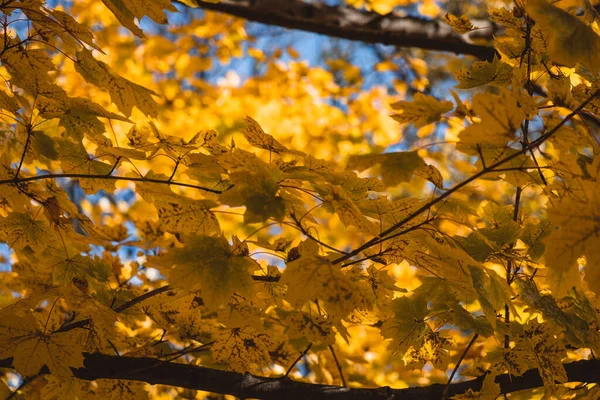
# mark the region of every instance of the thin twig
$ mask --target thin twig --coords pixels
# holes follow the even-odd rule
[[[181,159],[179,156],[177,159],[171,175],[170,176],[167,181],[170,182],[171,182],[174,177],[179,166],[181,161]]]
[[[42,374],[41,373],[37,373],[37,374],[27,377],[24,378],[21,383],[5,400],[11,400],[16,397],[19,391],[20,391],[27,385],[33,381],[38,377]]]
[[[18,183],[50,179],[70,178],[81,179],[120,180],[136,182],[152,183],[172,185],[191,188],[217,194],[220,194],[232,188],[233,185],[224,190],[219,190],[208,188],[202,186],[181,182],[170,181],[143,177],[132,177],[108,175],[72,173],[58,173],[54,174],[49,174],[32,176],[30,177],[16,178],[0,180],[0,185],[9,184],[20,184]]]
[[[166,360],[164,361],[169,362],[170,362],[184,355],[201,352],[204,351],[215,343],[215,341],[212,341],[196,347],[194,347],[191,345],[177,352],[170,353],[162,356],[163,357],[167,357],[171,356],[173,357]]]
[[[345,379],[344,376],[342,368],[339,362],[333,347],[333,345],[329,345],[329,348],[331,352],[337,367],[342,383],[343,387],[347,387],[347,384]]]
[[[598,89],[588,98],[562,120],[553,128],[533,141],[529,143],[529,146],[523,148],[490,165],[461,182],[457,184],[436,198],[430,201],[400,221],[362,245],[356,248],[347,254],[340,257],[333,261],[335,265],[355,256],[365,250],[385,239],[389,235],[411,221],[419,215],[448,197],[457,191],[485,175],[494,172],[496,168],[524,154],[531,148],[535,148],[540,146],[551,137],[563,126],[575,116],[596,97],[600,94],[600,89]]]
[[[450,376],[444,389],[444,391],[442,395],[442,400],[446,400],[448,392],[453,379],[459,368],[467,353],[472,346],[478,338],[478,334],[476,333],[468,344],[467,346],[461,355]]]
[[[298,362],[305,356],[312,346],[312,343],[310,343],[304,351],[300,353],[300,354],[297,358],[288,369],[285,375],[283,376],[288,377],[291,372]]]
[[[120,313],[133,306],[147,299],[172,289],[171,287],[167,285],[153,290],[142,295],[132,299],[122,304],[114,309],[115,313]],[[57,330],[53,332],[56,333],[69,331],[73,329],[80,328],[84,327],[90,323],[92,319],[91,318],[87,318],[82,320],[76,321],[62,326]]]
[[[27,135],[26,140],[22,154],[14,177],[18,177],[24,162],[24,160],[26,156],[32,135],[31,128],[28,124],[27,129]]]
[[[302,225],[300,220],[298,220],[294,213],[290,214],[290,218],[295,222],[298,229],[301,233],[317,243],[322,246],[338,253],[343,254],[347,254],[347,253],[325,243],[311,235]]]
[[[107,341],[112,348],[116,355],[119,356],[120,356],[120,354],[118,350],[114,344],[113,344],[111,340],[107,339]]]
[[[142,295],[132,299],[122,304],[114,309],[115,313],[120,313],[134,306],[147,299],[167,291],[172,290],[171,286],[167,285],[162,287],[155,289]]]
[[[519,208],[522,191],[522,187],[517,187],[515,197],[514,204],[513,221],[518,223]],[[512,283],[514,279],[513,269],[514,267],[514,260],[510,259],[507,261],[506,276],[506,281],[509,287]],[[510,309],[509,304],[505,304],[504,309],[505,317],[505,321],[507,328],[507,333],[509,331],[510,323]],[[504,334],[504,347],[508,349],[510,346],[510,337],[508,333]],[[511,244],[511,250],[514,245],[515,244]]]

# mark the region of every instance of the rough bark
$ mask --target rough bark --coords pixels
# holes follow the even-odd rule
[[[349,388],[300,382],[285,378],[269,378],[184,364],[162,361],[152,358],[143,358],[116,356],[97,354],[85,354],[84,368],[73,369],[74,376],[84,380],[107,379],[117,379],[138,381],[154,384],[160,384],[232,395],[242,398],[277,399],[299,400],[304,399],[394,399],[398,400],[415,399],[440,399],[446,385],[434,384],[423,387],[414,387],[403,389],[392,389],[388,387],[374,388]],[[517,377],[505,374],[497,376],[495,380],[500,386],[502,393],[509,393],[521,390],[541,387],[543,383],[537,369],[532,369]],[[570,382],[600,382],[600,360],[583,360],[564,365]],[[481,388],[484,376],[467,381],[451,384],[448,391],[448,397],[465,392],[469,389],[477,391]],[[11,368],[12,359],[2,359],[0,363],[0,367]],[[40,373],[47,374],[48,370],[44,368]]]
[[[184,3],[198,6],[204,9],[220,12],[261,23],[317,33],[329,36],[364,42],[451,52],[458,54],[472,55],[480,59],[492,60],[496,51],[492,47],[473,43],[473,39],[491,39],[493,35],[498,33],[498,27],[485,20],[475,21],[476,27],[483,28],[464,35],[457,34],[444,22],[409,16],[401,16],[393,13],[382,15],[345,6],[333,6],[317,3],[310,3],[300,0],[221,0],[215,3],[201,0],[185,0]]]

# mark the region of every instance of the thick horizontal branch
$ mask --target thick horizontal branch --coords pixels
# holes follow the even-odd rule
[[[393,13],[382,15],[345,6],[332,6],[316,2],[310,3],[300,0],[222,0],[215,2],[196,0],[185,0],[186,4],[195,4],[203,9],[217,11],[249,20],[266,24],[312,32],[329,36],[364,42],[451,52],[458,54],[472,55],[480,59],[492,60],[495,54],[493,47],[475,44],[470,41],[474,38],[492,38],[498,28],[487,21],[482,21],[479,28],[483,28],[466,35],[456,34],[448,25],[443,22],[408,16],[400,16]]]
[[[447,385],[440,384],[402,389],[392,389],[388,387],[374,388],[351,388],[300,382],[285,378],[269,378],[184,364],[162,361],[152,358],[143,358],[116,356],[97,354],[84,354],[84,368],[72,369],[75,376],[82,380],[111,379],[128,380],[200,390],[216,393],[233,395],[242,398],[275,399],[359,399],[363,400],[376,399],[440,399]],[[495,380],[500,386],[502,394],[543,386],[543,382],[537,369],[527,370],[521,377],[510,376],[506,374],[497,376]],[[600,382],[600,360],[583,360],[564,365],[569,382]],[[470,389],[477,391],[481,389],[484,376],[471,380],[449,385],[447,395],[452,396],[463,393]],[[0,367],[12,369],[12,359],[2,359],[0,363]],[[46,375],[49,371],[44,368],[41,373]]]

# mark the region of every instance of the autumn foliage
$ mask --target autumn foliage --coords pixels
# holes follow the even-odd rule
[[[445,25],[456,52],[493,54],[491,59],[397,48],[366,68],[342,52],[323,54],[318,62],[302,61],[306,51],[275,41],[266,47],[239,17],[247,7],[249,19],[269,18],[285,27],[295,10],[260,9],[261,1],[86,0],[82,1],[1,0],[0,99],[0,244],[0,394],[0,398],[47,399],[205,398],[210,393],[258,398],[421,398],[494,399],[508,392],[511,398],[600,398],[600,324],[600,17],[591,1],[520,0],[507,6],[474,4],[462,10],[427,0],[412,7]],[[411,1],[349,0],[338,5],[366,16],[403,19],[390,12]],[[243,74],[226,67],[240,58],[253,65]],[[493,36],[474,39],[467,35],[494,28]],[[476,25],[483,15],[490,25],[485,29]],[[386,77],[370,83],[370,74]]]

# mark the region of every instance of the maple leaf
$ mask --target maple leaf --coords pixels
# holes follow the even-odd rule
[[[336,266],[326,259],[315,255],[311,256],[305,255],[294,261],[287,263],[280,282],[288,286],[286,297],[289,302],[297,307],[302,305],[315,298],[322,300],[328,312],[337,317],[343,318],[355,308],[362,306],[364,300],[354,283]]]
[[[449,13],[444,15],[444,19],[449,26],[457,33],[462,34],[468,33],[474,29],[474,27],[470,20],[464,14],[459,17]]]
[[[579,62],[585,66],[593,72],[600,70],[600,36],[590,27],[574,16],[561,9],[542,0],[529,0],[526,5],[526,10],[536,22],[536,26],[540,27],[548,36],[548,54],[558,63],[571,67]]]
[[[20,87],[26,88],[36,93],[47,91],[54,92],[53,88],[60,89],[52,84],[48,72],[55,70],[54,65],[44,49],[26,49],[21,46],[10,46],[2,54],[0,58],[3,65],[8,71],[14,84]]]
[[[111,72],[109,67],[103,62],[95,59],[89,50],[85,49],[77,52],[77,61],[74,68],[89,82],[110,92],[111,99],[125,116],[129,117],[134,106],[149,116],[158,116],[158,108],[153,98],[154,92],[142,86],[136,84]]]
[[[332,204],[334,210],[338,215],[341,221],[347,226],[355,226],[359,231],[375,235],[377,231],[376,225],[363,216],[360,210],[344,190],[340,187],[331,185],[329,188],[329,195],[326,199]]]
[[[282,145],[270,135],[266,134],[262,129],[258,123],[250,117],[246,115],[246,130],[244,131],[244,135],[248,142],[253,145],[253,146],[271,151],[275,153],[279,153],[287,151],[286,147]]]
[[[0,7],[6,29],[0,39],[0,73],[6,83],[0,94],[0,361],[30,383],[13,392],[0,381],[0,397],[138,399],[165,392],[150,387],[154,359],[168,372],[158,379],[185,398],[210,388],[201,378],[184,390],[177,379],[200,366],[225,388],[224,395],[260,396],[268,385],[227,386],[231,373],[214,368],[218,365],[245,374],[244,381],[263,382],[286,371],[310,372],[310,383],[279,379],[270,396],[290,388],[319,397],[327,385],[364,386],[418,384],[430,375],[427,364],[446,372],[450,362],[479,378],[456,385],[454,373],[445,389],[462,398],[495,399],[502,392],[543,384],[549,396],[565,381],[581,379],[578,365],[594,365],[581,357],[587,349],[600,354],[596,293],[600,293],[598,261],[598,145],[595,133],[600,107],[598,97],[598,15],[588,0],[579,7],[530,0],[510,8],[490,8],[485,30],[474,27],[468,15],[452,15],[444,2],[422,1],[412,10],[433,20],[396,15],[402,0],[351,0],[330,6],[297,2],[257,1],[237,8],[288,20],[302,16],[300,28],[335,26],[336,33],[352,30],[357,36],[449,50],[446,54],[419,52],[407,57],[377,46],[373,65],[364,62],[365,49],[333,45],[315,58],[308,46],[266,48],[224,2],[115,0],[67,2],[5,1]],[[569,395],[595,397],[596,386],[569,386]],[[411,26],[411,36],[392,35],[397,21]],[[482,2],[463,8],[474,15],[487,15]],[[118,365],[136,365],[134,384]],[[417,388],[425,398],[434,391],[439,398],[439,386]],[[451,53],[476,55],[469,66]],[[270,135],[249,114],[269,123]],[[454,73],[461,96],[449,88]],[[87,381],[79,378],[105,376],[119,379]],[[541,380],[532,380],[532,369],[538,369]],[[408,392],[394,388],[397,398]],[[576,365],[561,364],[568,356]]]
[[[174,267],[169,272],[170,281],[175,287],[179,287],[192,291],[200,290],[203,301],[209,308],[215,308],[221,304],[226,303],[235,291],[248,295],[252,292],[253,287],[251,273],[256,267],[255,262],[246,256],[235,255],[232,248],[224,237],[216,237],[196,235],[190,235],[185,238],[184,247],[170,249],[166,254],[159,257],[156,262],[165,267]]]
[[[515,351],[522,353],[520,357],[527,361],[529,365],[537,367],[544,382],[544,386],[551,390],[555,389],[556,382],[565,382],[568,380],[567,375],[561,360],[565,355],[565,349],[553,336],[548,325],[540,323],[534,319],[524,326],[522,332],[515,339]]]
[[[454,75],[459,84],[454,87],[461,89],[467,89],[476,87],[487,84],[494,86],[507,86],[511,81],[513,73],[513,69],[509,64],[499,61],[496,57],[492,62],[482,61],[475,61],[470,69],[465,68],[455,72]]]
[[[19,373],[25,376],[30,376],[38,374],[43,366],[47,366],[51,373],[59,377],[66,378],[72,375],[71,368],[83,367],[82,347],[73,341],[72,333],[67,332],[61,333],[53,333],[47,330],[44,322],[31,311],[14,312],[19,308],[19,303],[0,311],[1,316],[0,331],[4,339],[0,345],[0,357],[13,357],[13,364]]]
[[[560,298],[567,294],[572,287],[580,287],[580,274],[577,259],[582,256],[586,256],[590,263],[600,259],[600,242],[598,238],[600,230],[600,216],[599,212],[600,194],[596,181],[579,181],[580,189],[574,193],[565,193],[564,197],[554,206],[548,209],[548,221],[558,228],[544,240],[546,250],[544,254],[546,266],[548,270],[548,280],[555,296]],[[586,280],[594,292],[600,292],[600,281],[596,269],[590,267],[586,269]]]
[[[278,193],[279,187],[276,177],[267,174],[267,171],[261,170],[253,172],[240,170],[229,174],[230,179],[234,187],[226,191],[219,196],[220,201],[231,206],[246,206],[246,211],[243,218],[246,223],[253,223],[265,221],[270,217],[282,222],[286,212],[284,199]]]
[[[293,311],[288,313],[280,312],[287,327],[286,334],[293,339],[298,339],[302,338],[311,343],[323,343],[329,345],[333,344],[335,341],[335,333],[333,329],[333,320],[322,316],[311,316],[302,312],[295,312]]]
[[[413,346],[408,350],[404,357],[407,362],[407,366],[411,368],[423,368],[424,365],[429,362],[436,368],[443,371],[446,369],[450,360],[450,354],[448,348],[451,344],[451,340],[443,336],[438,332],[429,332],[424,338],[422,343],[416,350]]]
[[[37,220],[32,219],[32,216],[28,213],[21,213],[11,212],[4,218],[0,220],[0,240],[4,241],[10,246],[16,249],[21,250],[28,247],[35,251],[40,252],[44,251],[46,247],[52,242],[52,234],[47,223],[41,219]]]
[[[497,146],[502,146],[515,138],[515,133],[520,127],[521,122],[525,119],[525,114],[517,98],[507,89],[501,88],[498,95],[494,95],[490,93],[479,93],[473,97],[473,111],[481,118],[481,122],[475,123],[469,126],[459,134],[460,142],[470,146],[475,146],[479,144],[487,144]]]
[[[414,174],[422,177],[432,182],[438,187],[443,188],[443,178],[440,172],[434,166],[426,164],[424,160],[420,157],[417,151],[409,152],[395,152],[379,154],[359,155],[351,155],[348,161],[348,167],[354,169],[361,171],[376,165],[380,165],[380,172],[382,179],[387,186],[394,186],[400,183],[409,181]]]
[[[441,115],[453,109],[454,108],[452,103],[448,101],[439,101],[433,97],[419,93],[416,93],[413,101],[399,101],[390,105],[393,109],[402,111],[402,114],[393,114],[391,117],[401,123],[411,123],[417,128],[424,126],[431,123],[439,121],[441,119]]]
[[[145,37],[141,29],[134,23],[134,18],[140,20],[146,15],[159,23],[166,24],[168,21],[163,9],[175,12],[177,11],[176,7],[168,0],[152,0],[148,1],[138,0],[102,0],[103,2],[124,26],[137,36],[144,38]]]
[[[219,332],[216,340],[212,347],[213,356],[216,361],[227,364],[231,370],[242,372],[248,371],[253,363],[262,366],[267,365],[270,361],[269,351],[273,349],[273,342],[269,335],[265,332],[259,332],[247,327],[245,328],[236,328],[229,330]]]
[[[424,317],[429,313],[425,299],[421,297],[403,297],[394,300],[392,303],[392,309],[394,312],[394,318],[384,322],[381,331],[383,337],[392,339],[390,349],[394,352],[403,355],[412,347],[420,348],[425,338],[432,331],[424,321]]]

